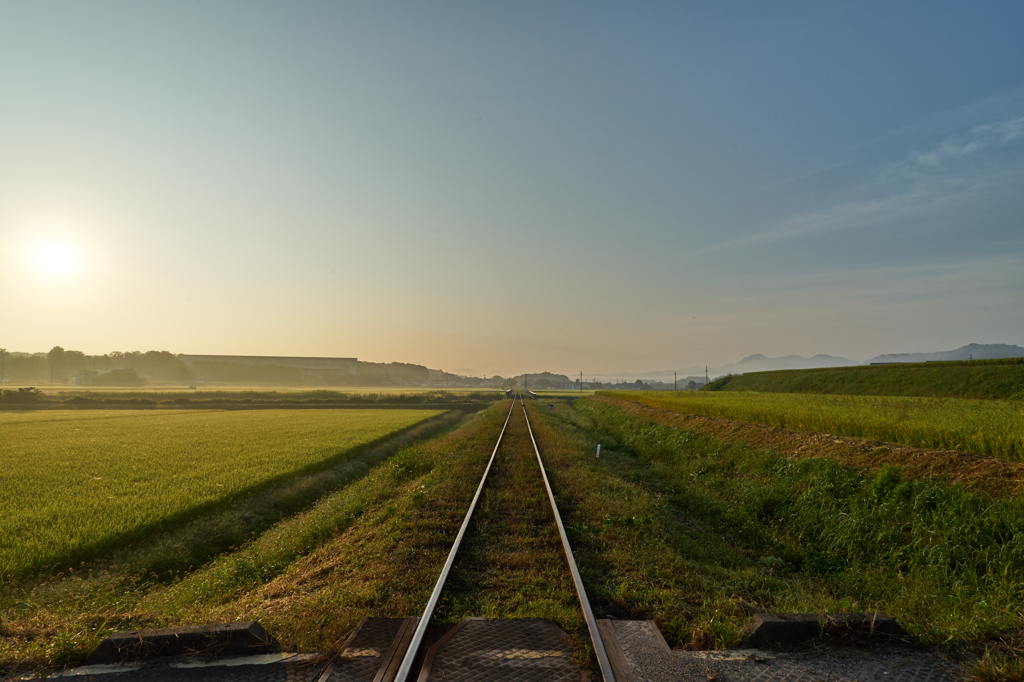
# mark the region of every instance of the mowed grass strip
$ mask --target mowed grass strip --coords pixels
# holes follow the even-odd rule
[[[18,575],[50,565],[67,565],[95,558],[99,553],[180,522],[232,498],[289,475],[320,466],[373,441],[437,415],[438,411],[410,410],[346,410],[174,411],[146,412],[126,411],[0,413],[0,576]]]
[[[939,450],[952,450],[990,455],[1013,461],[1024,461],[1024,402],[1011,400],[987,400],[975,399],[762,393],[700,392],[670,393],[617,391],[598,393],[605,396],[629,400],[653,407],[803,431],[815,431]]]

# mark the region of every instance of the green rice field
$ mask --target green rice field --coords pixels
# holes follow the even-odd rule
[[[199,514],[231,499],[294,474],[318,468],[387,435],[436,416],[440,410],[269,410],[245,411],[183,410],[136,411],[123,410],[0,412],[0,579],[51,565],[72,564]]]
[[[598,394],[635,401],[653,407],[803,431],[816,431],[932,449],[953,450],[991,455],[1013,461],[1024,461],[1024,405],[1021,401],[942,398],[768,393],[708,392],[688,392],[684,393],[617,391]]]

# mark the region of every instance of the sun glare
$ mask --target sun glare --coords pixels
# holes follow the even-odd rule
[[[69,273],[74,267],[76,263],[75,253],[65,244],[57,243],[48,243],[39,247],[35,252],[35,263],[40,270],[49,275],[63,275]]]

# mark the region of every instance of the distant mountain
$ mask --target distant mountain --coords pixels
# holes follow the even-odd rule
[[[807,358],[797,355],[791,355],[775,358],[770,358],[759,354],[755,354],[740,361],[737,365],[745,367],[757,366],[762,367],[768,366],[774,369],[790,369],[828,367],[853,365],[858,363],[843,357],[820,354]]]
[[[796,355],[771,358],[758,353],[745,358],[739,362],[719,367],[709,367],[708,373],[712,379],[727,374],[739,374],[749,372],[789,369],[801,369],[857,365],[861,363],[841,357],[819,354],[809,358]],[[673,379],[673,370],[663,370],[636,374],[635,376],[646,379],[667,381],[671,383]],[[677,371],[681,379],[683,375],[697,375],[703,381],[704,367],[686,367]],[[687,376],[687,381],[693,377]]]
[[[1005,344],[976,344],[972,343],[951,351],[946,351],[931,353],[905,353],[880,355],[867,361],[869,363],[906,363],[936,361],[952,361],[974,359],[994,359],[1018,357],[1024,357],[1024,347]]]
[[[819,354],[806,358],[798,355],[794,355],[772,358],[760,354],[756,354],[747,357],[737,363],[716,368],[714,373],[719,375],[723,374],[792,369],[800,369],[834,367],[857,365],[861,363],[842,357]]]
[[[979,359],[992,359],[1016,357],[1024,357],[1024,347],[1005,344],[977,344],[971,343],[955,350],[931,353],[912,353],[880,355],[865,362],[854,361],[844,357],[820,354],[807,358],[797,355],[791,355],[773,358],[760,354],[751,355],[738,362],[718,367],[709,367],[708,372],[711,379],[730,374],[789,369],[805,369],[850,366],[882,362],[909,363],[916,362]],[[673,381],[673,370],[661,370],[627,375],[648,380]],[[681,382],[683,375],[696,375],[703,379],[704,367],[686,367],[677,370]],[[687,376],[687,381],[694,377]]]

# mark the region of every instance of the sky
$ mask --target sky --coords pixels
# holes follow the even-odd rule
[[[828,354],[863,360],[882,353],[949,350],[971,342],[1024,344],[1024,6],[1010,2],[404,2],[0,2],[0,346],[13,351],[45,351],[55,345],[91,353],[155,349],[183,353],[357,357],[374,362],[410,362],[462,373],[510,375],[538,371],[605,376],[732,363],[748,355]]]

